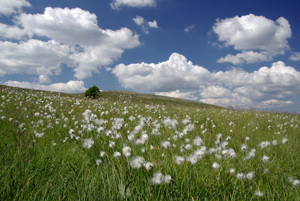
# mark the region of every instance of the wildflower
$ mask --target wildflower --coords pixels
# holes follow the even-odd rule
[[[113,157],[118,158],[122,155],[121,154],[120,152],[114,152]]]
[[[254,158],[256,155],[256,149],[254,148],[255,149],[251,149],[246,158],[247,159]]]
[[[228,135],[226,138],[226,141],[230,141],[231,139],[230,135],[229,137]]]
[[[221,143],[221,147],[224,148],[226,148],[229,143],[226,141],[225,141]]]
[[[154,185],[158,185],[162,183],[164,179],[164,178],[163,174],[159,171],[160,172],[156,172],[151,180],[153,186]]]
[[[99,166],[102,162],[102,160],[101,159],[97,159],[96,161],[96,165]]]
[[[287,138],[283,138],[282,141],[283,144],[285,144],[289,141],[288,140]]]
[[[270,146],[270,142],[268,141],[264,141],[259,144],[259,145],[261,148],[262,149],[263,149]]]
[[[299,186],[300,184],[300,180],[294,180],[292,184],[295,186]]]
[[[196,155],[192,155],[188,157],[187,160],[188,162],[189,160],[192,164],[196,164],[196,163],[198,159]]]
[[[254,176],[254,172],[251,172],[246,175],[246,176],[248,180],[252,180]]]
[[[146,170],[150,170],[153,166],[153,163],[149,162],[148,162],[144,164],[144,166]]]
[[[244,144],[242,144],[241,149],[243,151],[245,151],[249,148]]]
[[[113,148],[115,146],[115,142],[114,141],[110,141],[109,144],[109,148]]]
[[[87,138],[89,139],[83,139],[83,147],[90,149],[93,145],[94,144],[94,140],[91,138]]]
[[[245,141],[249,141],[250,139],[251,138],[247,137],[246,136]]]
[[[212,169],[219,170],[220,169],[220,165],[218,163],[214,162],[212,166],[214,168]]]
[[[105,152],[103,151],[100,152],[100,157],[104,157],[105,156]]]
[[[174,159],[177,165],[180,165],[183,161],[184,163],[184,157],[180,156],[175,156]]]
[[[273,145],[277,145],[278,144],[276,140],[273,140],[272,143]]]
[[[133,169],[134,168],[139,169],[142,165],[143,167],[144,161],[145,161],[143,157],[139,156],[134,157],[132,160],[131,158],[130,165]]]
[[[237,179],[241,180],[245,179],[245,174],[243,173],[238,173],[237,175]]]
[[[131,148],[128,146],[124,146],[122,150],[122,151],[125,156],[126,158],[127,156],[127,158],[131,156]]]
[[[165,175],[164,177],[164,181],[167,185],[168,184],[171,182],[171,176],[169,175]]]
[[[161,146],[165,148],[170,148],[171,145],[169,141],[163,141],[162,143],[161,141]]]
[[[269,158],[270,159],[268,156],[264,155],[262,159],[263,162],[269,162]]]
[[[201,146],[203,144],[203,140],[198,136],[196,136],[193,141],[194,145],[197,146]]]
[[[191,144],[187,144],[185,147],[186,150],[191,150],[192,149],[192,145]]]
[[[264,193],[260,192],[262,191],[256,190],[255,192],[255,196],[262,197],[264,196]]]
[[[222,134],[220,133],[216,135],[218,141],[219,140],[222,138]]]
[[[231,168],[229,172],[231,173],[229,174],[235,174],[235,169],[233,168]]]

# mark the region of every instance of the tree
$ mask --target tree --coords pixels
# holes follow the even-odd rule
[[[94,99],[100,96],[100,91],[98,87],[94,85],[95,86],[91,87],[87,90],[86,89],[85,96],[85,97],[94,98]]]

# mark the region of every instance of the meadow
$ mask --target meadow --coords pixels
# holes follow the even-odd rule
[[[300,200],[300,116],[295,114],[231,110],[210,105],[158,96],[116,91],[102,92],[100,98],[96,100],[84,98],[83,94],[69,94],[40,91],[0,86],[0,188],[0,200]]]

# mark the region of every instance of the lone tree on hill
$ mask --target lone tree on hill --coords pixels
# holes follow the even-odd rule
[[[98,87],[94,85],[95,86],[91,87],[87,90],[86,89],[85,96],[85,97],[94,98],[94,99],[100,96],[100,91]]]

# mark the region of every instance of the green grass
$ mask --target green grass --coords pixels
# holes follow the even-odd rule
[[[0,200],[206,200],[300,200],[300,191],[297,182],[300,178],[299,149],[300,140],[299,115],[272,113],[252,111],[236,111],[190,101],[151,95],[119,91],[102,92],[102,97],[96,100],[85,99],[83,94],[69,94],[38,91],[0,86],[0,134],[2,141],[0,145]],[[130,164],[134,156],[140,156],[154,165],[148,171],[143,167],[134,169]],[[159,171],[164,175],[171,175],[171,182],[152,185],[152,177]],[[193,153],[202,146],[206,146],[206,154],[194,164],[188,160]],[[228,145],[211,155],[211,148],[217,148],[215,142],[219,133],[223,134],[220,143],[227,141]],[[222,151],[233,148],[237,156],[233,158],[226,158]],[[253,179],[238,179],[237,174],[242,172],[246,175],[254,171]],[[169,128],[163,121],[168,118],[178,122],[175,128]],[[131,149],[131,157],[126,158],[121,150],[127,144]],[[127,139],[141,122],[144,122],[141,130],[135,132],[133,142]],[[192,143],[197,135],[205,142],[199,148]],[[83,114],[88,108],[95,117],[86,121]],[[187,125],[181,121],[189,118],[189,124],[195,128],[183,134]],[[143,134],[148,134],[148,141],[144,144],[136,144]],[[95,142],[90,148],[84,147],[84,140],[90,138]],[[245,160],[250,150],[256,148],[256,157]],[[185,160],[179,165],[175,163],[174,156],[182,156]],[[117,117],[124,120],[119,129],[114,124]],[[258,145],[267,140],[271,145],[263,149]],[[160,143],[168,140],[172,147],[164,148]],[[220,169],[214,170],[212,165],[215,161],[220,165]],[[69,135],[70,128],[74,130],[74,134],[78,139]],[[264,155],[270,158],[268,162],[261,161]],[[242,143],[249,148],[245,151],[241,150]],[[121,152],[119,159],[114,157],[115,152]],[[257,191],[263,192],[262,198],[256,195]],[[231,168],[236,169],[234,174],[228,173]],[[286,144],[281,143],[284,138],[289,139]],[[105,155],[100,158],[100,151],[105,151]],[[96,161],[100,159],[102,163],[97,166]],[[97,132],[98,127],[102,127],[102,132]],[[110,148],[111,141],[115,143],[114,147]],[[277,145],[273,145],[273,140],[277,140]],[[134,121],[129,120],[131,116],[135,117]],[[159,134],[154,134],[154,127]],[[231,140],[225,140],[230,135]],[[192,146],[188,149],[187,143]],[[37,133],[43,136],[38,137]],[[247,136],[250,140],[246,141]]]

